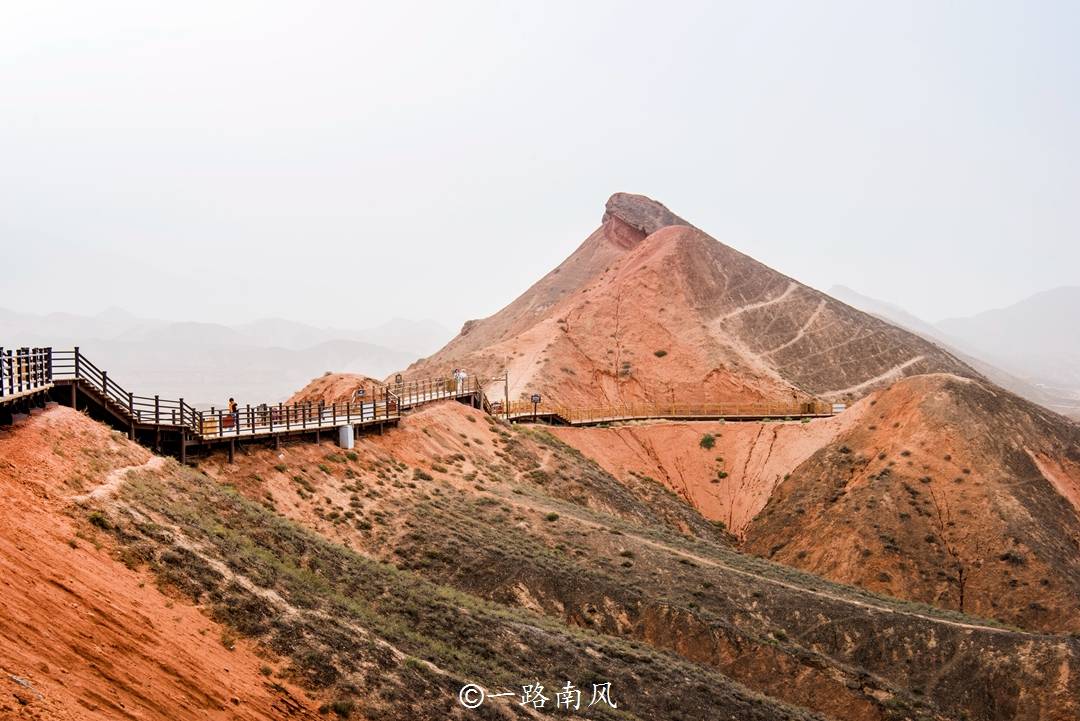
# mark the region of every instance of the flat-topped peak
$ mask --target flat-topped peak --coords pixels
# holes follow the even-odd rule
[[[603,220],[606,221],[613,217],[643,233],[649,235],[662,228],[675,225],[692,225],[673,213],[661,203],[643,195],[619,192],[612,195],[606,203]]]

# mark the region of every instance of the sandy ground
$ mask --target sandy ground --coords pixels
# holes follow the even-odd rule
[[[1064,460],[1054,458],[1046,453],[1033,452],[1027,448],[1027,453],[1043,476],[1051,482],[1057,492],[1067,499],[1080,515],[1080,467]]]
[[[124,467],[159,467],[172,461],[155,461],[150,453],[69,408],[54,407],[0,432],[0,718],[93,720],[182,718],[201,719],[315,718],[305,707],[313,705],[286,683],[274,690],[260,668],[280,669],[279,660],[261,657],[249,644],[239,640],[231,652],[223,644],[223,627],[210,621],[199,609],[158,589],[148,574],[131,570],[113,557],[108,535],[85,521],[86,512],[74,509],[72,496],[90,496],[108,482],[117,483]]]
[[[443,482],[462,487],[474,485],[463,477],[478,470],[478,464],[497,463],[498,443],[496,434],[482,412],[453,401],[445,401],[429,405],[404,417],[398,427],[383,434],[367,433],[358,435],[355,446],[357,479],[369,485],[379,483],[380,501],[363,498],[363,511],[395,504],[395,496],[414,494],[414,489],[401,483],[409,481],[414,468],[422,469]],[[285,444],[276,452],[257,447],[240,449],[233,464],[228,464],[224,454],[218,453],[200,461],[200,469],[219,481],[235,484],[252,496],[272,499],[276,510],[335,541],[355,548],[356,532],[347,525],[339,524],[318,513],[319,505],[298,495],[294,477],[305,470],[311,472],[306,476],[315,489],[314,498],[335,506],[349,507],[353,494],[338,477],[319,471],[322,466],[338,474],[342,469],[327,457],[341,457],[344,451],[330,440],[318,445],[310,443]],[[389,518],[386,524],[375,527],[372,532],[387,542],[400,530]],[[464,459],[458,464],[440,463],[455,453]],[[390,463],[408,464],[407,470],[391,470]],[[375,473],[384,473],[385,482]]]
[[[709,519],[722,521],[732,533],[740,536],[748,523],[765,505],[774,490],[790,472],[854,421],[854,414],[807,422],[727,422],[648,422],[605,428],[596,427],[584,428],[552,427],[553,434],[595,460],[618,479],[633,473],[660,481],[679,494]],[[701,441],[706,434],[715,438],[712,449],[702,448]]]
[[[326,404],[352,402],[356,400],[354,396],[357,389],[364,388],[368,398],[372,397],[375,388],[383,386],[381,382],[360,374],[348,373],[328,373],[313,380],[303,388],[292,395],[284,404],[288,405],[305,402],[317,403],[321,400]]]
[[[1056,632],[1076,629],[1080,618],[1076,548],[1080,546],[1080,469],[1069,460],[1071,437],[1064,430],[1036,426],[1036,418],[1050,418],[1044,411],[975,381],[940,374],[907,378],[862,400],[846,413],[862,413],[862,420],[838,434],[828,452],[807,461],[773,495],[773,503],[744,530],[747,550],[835,581],[862,586],[876,592],[952,608],[963,610],[1023,627]]]

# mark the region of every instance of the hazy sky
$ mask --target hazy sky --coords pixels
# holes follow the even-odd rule
[[[1010,303],[1043,288],[1080,284],[1080,8],[1077,3],[907,2],[537,2],[51,2],[40,0],[0,5],[0,308],[95,312],[115,305],[145,315],[179,319],[238,321],[273,315],[325,325],[370,326],[393,316],[434,318],[450,326],[494,312],[570,253],[599,222],[606,198],[617,190],[646,193],[724,242],[818,288],[842,283],[932,320]]]

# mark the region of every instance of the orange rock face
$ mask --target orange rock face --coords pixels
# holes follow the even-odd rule
[[[861,401],[853,410],[859,417],[795,469],[744,531],[749,550],[831,579],[906,598],[1004,620],[1018,626],[1049,631],[1080,630],[1080,428],[1058,415],[987,384],[944,374],[908,378]]]
[[[603,428],[554,427],[551,432],[565,442],[580,450],[618,478],[635,475],[660,481],[681,496],[708,519],[723,522],[728,530],[739,536],[787,476],[816,451],[829,443],[856,419],[853,413],[839,417],[808,422],[744,423],[645,423]]]
[[[567,260],[500,312],[482,321],[470,321],[459,336],[433,356],[414,365],[413,373],[435,375],[460,365],[487,377],[508,369],[513,399],[538,391],[552,401],[574,406],[645,401],[717,402],[798,401],[813,397],[854,399],[887,382],[906,375],[936,371],[975,375],[970,369],[934,345],[846,305],[774,271],[711,238],[654,201],[640,196],[617,194],[608,201],[601,225]]]
[[[381,382],[359,374],[349,373],[328,373],[313,380],[302,389],[293,394],[285,403],[288,405],[300,403],[311,403],[316,404],[321,401],[325,404],[352,402],[356,400],[356,392],[362,388],[370,398],[374,389],[383,386]]]
[[[278,661],[239,639],[230,651],[230,634],[189,603],[160,591],[150,574],[131,570],[113,557],[107,535],[68,512],[75,496],[85,496],[122,468],[147,465],[152,455],[79,413],[59,407],[0,433],[0,718],[95,720],[166,718],[261,719],[274,717],[317,718],[286,684],[273,685],[260,670],[278,668]]]

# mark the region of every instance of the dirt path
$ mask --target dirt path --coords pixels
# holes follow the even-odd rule
[[[853,386],[843,389],[828,391],[822,394],[823,396],[834,395],[838,395],[857,392],[869,387],[877,383],[899,377],[902,372],[910,366],[922,361],[925,357],[924,355],[919,355],[894,367],[875,377]]]
[[[822,299],[815,310],[809,317],[793,338],[782,344],[765,352],[763,355],[771,355],[791,346],[801,340],[805,335],[807,331],[814,323],[827,305],[826,301]]]
[[[721,320],[727,320],[749,311],[757,309],[778,303],[782,301],[794,292],[799,286],[794,282],[790,282],[786,289],[780,295],[770,299],[749,304],[738,308],[721,317]]]
[[[684,557],[708,566],[719,568],[741,575],[802,593],[883,613],[901,615],[959,628],[1007,634],[1034,635],[1024,631],[951,620],[910,611],[904,611],[873,603],[859,600],[828,592],[802,586],[741,569],[673,547],[663,543],[627,533],[646,544]]]
[[[637,534],[626,530],[620,529],[626,536],[634,538],[644,544],[694,561],[703,565],[724,570],[746,577],[805,594],[886,614],[892,614],[914,618],[952,627],[1003,634],[1013,634],[1027,636],[1041,635],[1019,630],[953,620],[916,612],[895,609],[888,606],[860,600],[829,592],[811,588],[735,567],[717,560],[701,556]],[[595,524],[596,520],[584,518],[574,513],[567,513],[566,507],[556,508],[542,504],[529,504],[530,508],[539,509],[542,513],[557,512],[573,517],[579,522],[589,525]],[[521,505],[519,499],[515,505]]]
[[[146,463],[118,468],[111,471],[106,475],[103,483],[89,493],[73,497],[75,503],[82,505],[94,500],[102,500],[111,497],[123,484],[129,471],[150,470],[158,470],[163,467],[166,459],[160,456],[152,456]]]

